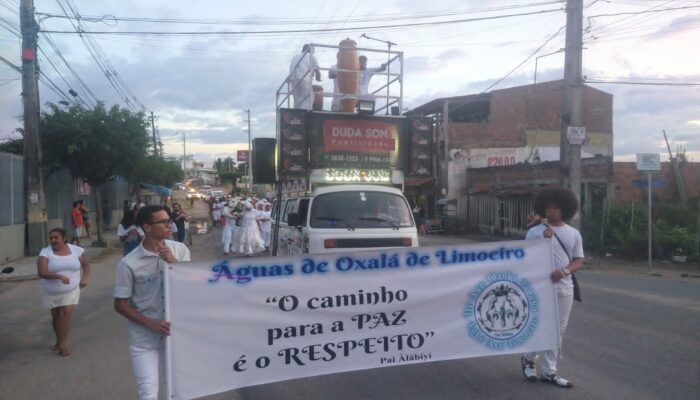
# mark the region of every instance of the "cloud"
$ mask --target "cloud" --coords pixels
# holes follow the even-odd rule
[[[658,30],[651,34],[653,40],[658,40],[666,38],[673,35],[693,29],[698,29],[697,25],[700,20],[700,13],[688,15],[671,20],[668,25]]]

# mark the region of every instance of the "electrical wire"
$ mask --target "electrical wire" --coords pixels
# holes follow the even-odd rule
[[[559,12],[563,10],[562,8],[528,12],[471,18],[452,20],[397,24],[338,28],[293,30],[240,31],[143,31],[91,31],[90,34],[105,35],[149,35],[172,36],[203,36],[220,35],[224,36],[235,35],[273,35],[306,34],[311,33],[318,34],[340,32],[382,30],[409,27],[434,26],[440,26],[508,18],[550,13]],[[45,32],[57,34],[79,34],[82,32],[57,30],[49,30]]]
[[[562,3],[564,0],[556,0],[533,3],[519,4],[482,8],[475,8],[445,11],[429,11],[417,13],[401,13],[377,14],[352,17],[354,9],[348,16],[340,16],[334,19],[342,3],[341,1],[332,16],[327,21],[318,21],[316,16],[312,20],[300,18],[262,18],[239,20],[213,19],[162,18],[116,16],[109,14],[101,16],[80,16],[81,21],[92,22],[104,22],[108,21],[123,22],[142,22],[155,23],[178,24],[223,25],[328,25],[343,23],[361,23],[432,18],[492,12],[535,7]],[[39,12],[35,14],[46,17],[70,19],[75,17],[53,13],[44,13]]]
[[[76,72],[64,56],[49,34],[42,32],[40,34],[46,41],[54,52],[63,62],[63,63],[77,84],[78,85],[69,85],[87,95],[83,97],[78,96],[82,102],[91,107],[93,107],[100,101],[93,92]]]
[[[130,109],[135,112],[138,109],[131,103],[130,96],[144,111],[145,107],[136,98],[126,84],[121,78],[99,45],[82,23],[80,15],[76,6],[69,0],[65,0],[66,5],[75,18],[70,20],[71,24],[80,36],[87,49],[91,56],[105,76],[110,84]],[[68,12],[60,0],[55,0],[65,15],[69,16]]]
[[[514,72],[522,66],[539,52],[551,41],[561,33],[567,25],[564,25],[561,27],[540,46],[515,67],[502,77],[481,92],[482,94],[485,93],[497,85],[504,80]]]
[[[656,86],[672,86],[695,87],[700,86],[700,83],[692,82],[667,82],[629,81],[609,80],[597,78],[588,78],[584,79],[584,83],[610,84],[633,85]]]

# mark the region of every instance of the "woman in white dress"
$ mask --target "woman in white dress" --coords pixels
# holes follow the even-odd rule
[[[240,225],[237,230],[236,243],[236,252],[245,253],[247,257],[252,257],[253,253],[259,252],[265,250],[264,244],[261,236],[258,219],[258,214],[256,210],[254,210],[251,202],[246,201],[244,205],[244,210],[240,218]]]
[[[39,255],[37,265],[38,275],[41,279],[41,286],[44,305],[51,310],[53,328],[56,336],[56,341],[52,351],[57,351],[60,356],[66,356],[70,355],[67,345],[67,339],[74,305],[78,304],[81,288],[87,287],[90,270],[89,264],[82,248],[71,244],[66,243],[66,231],[60,228],[54,228],[49,232],[50,246],[42,249]]]
[[[220,224],[222,217],[222,202],[220,198],[215,198],[213,202],[212,209],[212,216],[213,226],[217,228]]]
[[[265,200],[261,200],[263,201],[258,202],[258,219],[260,224],[261,236],[263,240],[264,246],[266,250],[268,249],[270,244],[271,222],[271,207],[270,203]]]

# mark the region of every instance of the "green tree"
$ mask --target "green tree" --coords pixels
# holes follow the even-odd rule
[[[149,145],[148,121],[143,112],[136,113],[115,105],[108,110],[100,103],[91,109],[76,105],[66,108],[49,103],[41,116],[40,131],[45,166],[50,170],[62,167],[66,167],[74,178],[82,178],[96,189],[111,177],[121,175],[126,177],[133,176],[146,156]],[[99,190],[95,190],[95,205],[97,225],[97,245],[103,245],[100,226],[101,212],[101,204]]]
[[[131,182],[136,183],[140,182],[149,183],[170,187],[175,183],[184,179],[184,173],[178,160],[174,159],[165,159],[151,155],[149,155],[138,161],[137,167],[132,170],[128,176],[124,176]]]
[[[235,163],[231,157],[226,157],[225,159],[217,158],[213,164],[213,168],[219,173],[226,173],[235,171]]]
[[[10,139],[0,144],[0,152],[9,153],[19,155],[23,155],[23,150],[24,140],[22,137],[17,139]]]

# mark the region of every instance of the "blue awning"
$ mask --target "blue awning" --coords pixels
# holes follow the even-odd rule
[[[163,196],[172,196],[172,190],[169,188],[157,185],[150,184],[146,183],[139,183],[140,187],[147,189],[155,193],[157,193]]]

